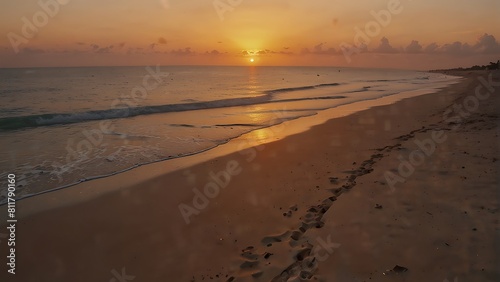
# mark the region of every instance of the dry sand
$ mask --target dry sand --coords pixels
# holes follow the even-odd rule
[[[479,77],[488,78],[487,72],[464,72],[462,82],[436,93],[403,100],[391,105],[377,107],[314,126],[311,130],[254,148],[215,158],[202,163],[148,179],[131,179],[121,175],[87,183],[94,190],[105,189],[111,182],[123,188],[77,202],[70,201],[63,190],[18,202],[17,257],[15,276],[6,274],[6,256],[2,255],[0,281],[296,281],[311,279],[317,281],[446,281],[496,281],[500,280],[499,191],[499,86],[472,111],[464,110],[462,120],[453,122],[442,114],[454,104],[472,103],[476,87],[481,84]],[[405,174],[404,181],[390,185],[386,176],[399,175],[398,167],[411,155],[416,160],[423,156],[412,172]],[[215,195],[210,200],[198,199],[198,209],[193,210],[194,187],[202,192],[207,185]],[[440,142],[428,156],[420,152],[415,142],[431,142],[432,135]],[[181,203],[189,205],[194,213],[187,224],[179,209]],[[254,133],[253,138],[265,138],[270,129]],[[73,204],[56,207],[54,198]],[[29,207],[44,205],[44,211],[35,212]],[[0,253],[7,254],[6,244],[1,243]],[[80,187],[69,188],[75,198]],[[0,210],[3,224],[6,212],[4,205]],[[500,81],[500,75],[496,71],[493,80]],[[218,175],[220,184],[212,178],[212,174]],[[487,94],[485,87],[478,93]],[[159,169],[153,165],[148,169]]]

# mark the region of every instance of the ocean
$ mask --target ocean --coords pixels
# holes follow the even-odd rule
[[[458,78],[441,74],[412,71],[323,67],[257,67],[175,66],[151,66],[147,67],[100,67],[0,69],[0,131],[1,141],[0,176],[5,180],[10,172],[16,174],[18,186],[17,199],[71,186],[80,182],[116,174],[146,164],[195,154],[214,148],[250,131],[279,124],[312,115],[342,105],[415,91],[434,91],[454,82]],[[0,190],[0,203],[4,203],[7,190],[4,186]]]

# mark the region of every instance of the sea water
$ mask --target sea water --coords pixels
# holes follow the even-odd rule
[[[196,154],[211,149],[247,132],[316,114],[321,111],[356,102],[423,89],[432,90],[442,88],[457,79],[441,74],[412,71],[323,67],[256,67],[176,66],[149,66],[145,67],[100,67],[0,69],[0,132],[1,140],[0,177],[5,179],[10,172],[16,174],[18,183],[18,197],[24,197],[104,176],[115,174],[140,165]],[[6,189],[0,188],[0,203],[5,201]]]

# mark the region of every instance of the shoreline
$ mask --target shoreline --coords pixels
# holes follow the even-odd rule
[[[225,142],[212,147],[176,158],[162,159],[130,167],[110,174],[93,176],[81,181],[76,182],[34,193],[25,195],[17,200],[20,201],[56,192],[63,192],[67,189],[84,189],[81,191],[70,191],[68,197],[75,199],[79,197],[78,201],[98,197],[103,193],[115,191],[123,188],[119,185],[113,185],[113,181],[114,177],[125,177],[136,180],[139,174],[140,181],[145,181],[154,177],[208,161],[212,159],[240,151],[253,146],[261,145],[279,140],[294,135],[303,133],[313,127],[326,123],[330,120],[342,117],[373,108],[386,105],[417,96],[432,94],[443,89],[442,87],[419,90],[407,91],[396,94],[392,94],[382,97],[347,103],[325,110],[323,110],[314,115],[299,118],[286,121],[279,124],[268,126],[248,132],[232,138]],[[102,180],[108,178],[113,178],[105,186],[115,186],[105,191],[94,191],[89,187],[94,186],[94,181]],[[255,136],[262,135],[261,132],[271,132],[271,135],[263,139],[259,136],[259,142],[257,143],[253,140]],[[46,209],[55,208],[61,205],[68,205],[66,201],[58,205],[56,199],[50,207],[44,207],[41,209]],[[456,81],[449,82],[445,88],[460,82],[460,76],[456,76]],[[136,173],[132,173],[134,176],[122,175],[144,167],[143,171]],[[150,174],[147,170],[151,169],[159,173]],[[0,207],[6,205],[6,203],[1,203]],[[68,204],[73,204],[76,202],[71,202]],[[98,183],[97,186],[103,186]]]
[[[208,125],[215,123],[213,132],[220,132],[212,136],[208,130],[189,130],[186,136],[197,136],[199,131],[201,135],[192,145],[189,141],[179,144],[174,140],[181,136],[186,139],[184,130],[169,129],[164,132],[149,136],[146,132],[136,131],[130,131],[130,137],[124,133],[105,134],[100,122],[94,121],[61,129],[59,126],[34,128],[25,132],[12,132],[12,137],[6,139],[6,143],[13,142],[19,145],[12,150],[20,150],[24,147],[37,146],[37,143],[51,144],[50,138],[42,138],[34,142],[23,142],[31,139],[30,134],[44,136],[45,132],[53,132],[53,134],[75,136],[55,143],[53,147],[44,145],[47,152],[47,157],[41,159],[36,152],[26,153],[24,157],[19,157],[17,162],[22,163],[26,162],[27,168],[5,166],[4,169],[22,176],[23,180],[23,188],[19,190],[19,200],[37,195],[70,187],[80,183],[119,174],[141,166],[163,161],[175,160],[180,156],[196,155],[230,141],[244,132],[254,129],[256,125],[267,127],[275,122],[304,115],[312,115],[326,107],[335,107],[339,104],[354,103],[358,100],[368,98],[372,95],[359,93],[328,104],[323,107],[322,102],[315,102],[318,109],[298,114],[292,113],[294,107],[293,103],[289,106],[287,101],[284,105],[265,106],[262,111],[267,113],[262,117],[249,114],[241,115],[248,125],[252,124],[251,119],[263,120],[249,127],[226,130],[218,128],[217,122],[206,121]],[[202,119],[192,117],[197,115],[201,116],[215,114],[209,110],[204,110],[198,113],[192,112],[191,117],[187,116],[185,120],[181,119],[182,115],[165,116],[157,115],[144,115],[134,124],[134,118],[117,121],[117,125],[124,127],[118,132],[127,132],[124,128],[137,126],[140,121],[150,124],[161,125],[164,119],[173,119],[173,125],[190,121],[204,129],[203,123],[197,124]],[[439,88],[450,81],[443,75],[419,73],[412,73],[415,85],[405,84],[407,89],[426,87],[432,87]],[[327,91],[337,93],[334,95],[347,95],[353,89],[361,88],[362,84],[342,90],[343,79],[339,78],[340,83],[333,83],[341,89],[333,88]],[[387,86],[380,86],[387,90],[380,93],[391,95],[400,95],[396,91],[399,87],[399,83],[390,83],[383,82]],[[141,149],[140,144],[134,138],[150,138],[155,137],[157,141],[148,141],[148,146]],[[245,106],[232,107],[227,110],[232,113],[246,112]],[[88,155],[77,157],[75,145],[85,152],[89,151]],[[331,84],[312,84],[308,86],[300,86],[308,89]],[[424,83],[430,81],[423,78],[430,78],[432,85],[418,85],[420,81]],[[0,196],[0,206],[6,202],[5,197]],[[78,110],[73,118],[80,116],[83,112]],[[368,85],[377,84],[373,81],[367,80]],[[378,90],[373,90],[373,95],[378,96],[383,94],[376,94]],[[230,120],[226,119],[227,126],[231,125]],[[292,111],[287,111],[286,107],[292,107]],[[277,92],[267,90],[263,93]],[[135,147],[127,144],[132,144],[140,145]],[[331,81],[329,77],[323,80]],[[140,157],[142,153],[147,157]],[[82,136],[82,140],[77,139]]]
[[[381,203],[381,213],[390,210],[391,203],[381,202],[389,191],[379,176],[398,165],[396,153],[411,150],[406,144],[417,135],[446,125],[432,126],[439,120],[444,109],[472,91],[477,83],[477,76],[467,73],[464,80],[437,92],[406,99],[356,112],[313,126],[307,131],[256,147],[249,146],[240,153],[223,154],[194,165],[181,166],[167,174],[162,166],[148,167],[152,176],[143,183],[136,177],[145,171],[139,168],[127,178],[122,176],[83,183],[103,187],[118,179],[117,185],[125,188],[49,210],[36,206],[36,198],[49,206],[85,192],[74,190],[58,199],[45,195],[20,201],[17,205],[20,215],[19,241],[23,242],[18,252],[31,255],[19,257],[19,265],[32,269],[33,276],[25,272],[19,273],[13,281],[65,281],[69,279],[76,281],[105,280],[113,269],[126,268],[127,273],[145,281],[156,281],[173,277],[179,281],[200,281],[211,277],[217,281],[265,281],[279,281],[301,275],[327,281],[331,278],[342,279],[383,278],[381,264],[391,262],[398,257],[394,251],[408,246],[403,231],[413,233],[417,230],[395,227],[389,231],[375,224],[378,220],[384,221],[386,217],[366,216],[374,213],[373,202]],[[202,189],[215,182],[223,188],[192,216],[188,225],[179,211],[179,204],[194,205],[192,187]],[[384,259],[362,259],[377,244],[368,231],[383,242],[388,236],[393,241]],[[426,276],[409,266],[407,281],[422,281],[430,277],[439,282],[446,278],[442,269]],[[491,222],[499,203],[491,199],[486,208],[494,211],[484,219]],[[431,258],[416,256],[412,259],[438,263],[443,258],[441,253]],[[263,130],[247,137],[262,141],[271,136]],[[490,147],[497,142],[488,135],[482,142],[487,142],[489,150],[498,154],[498,148]],[[377,184],[377,193],[362,189],[368,182]],[[486,263],[484,268],[489,276],[498,278],[498,274]],[[413,227],[422,217],[405,216]],[[45,229],[57,232],[32,237]],[[455,174],[443,174],[446,179],[452,179]],[[487,232],[482,238],[492,243]],[[490,277],[473,272],[474,277]],[[399,199],[394,199],[393,206],[400,205]],[[429,177],[423,171],[419,179]],[[392,163],[381,166],[388,158]],[[365,201],[371,205],[358,206]],[[48,271],[58,265],[56,272]],[[414,178],[408,177],[408,186]],[[0,209],[4,215],[5,205]],[[42,242],[51,242],[49,247]]]

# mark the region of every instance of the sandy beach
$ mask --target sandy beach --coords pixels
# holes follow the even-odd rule
[[[294,131],[294,121],[251,133],[222,146],[218,154],[207,152],[191,163],[181,161],[167,171],[168,162],[149,165],[118,175],[85,183],[17,202],[16,276],[0,271],[2,281],[297,281],[500,281],[500,180],[499,176],[500,122],[498,115],[500,80],[500,72],[467,71],[447,73],[464,77],[461,81],[438,92],[405,99],[389,105],[377,106],[344,116],[353,108],[339,108],[340,116],[296,134],[282,138],[283,132]],[[0,244],[1,265],[7,265],[7,244]],[[242,149],[229,154],[222,154],[224,148]],[[0,207],[1,217],[7,214],[5,205]]]

